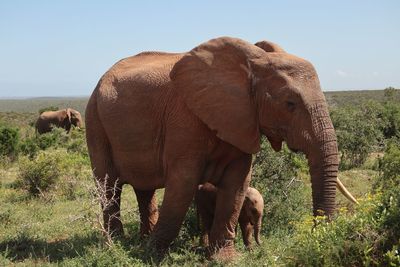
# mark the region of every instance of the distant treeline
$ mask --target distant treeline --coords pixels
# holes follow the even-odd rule
[[[349,91],[332,91],[324,92],[326,98],[328,102],[329,106],[333,107],[336,106],[359,105],[364,102],[369,100],[373,100],[381,103],[385,102],[388,98],[392,98],[395,101],[400,101],[400,89],[396,89],[392,87],[389,87],[383,90],[371,90]]]
[[[89,97],[41,97],[39,98],[13,99],[0,99],[0,112],[34,113],[36,113],[41,109],[51,106],[55,106],[61,108],[71,107],[77,110],[82,114],[84,114],[85,108]],[[387,96],[388,89],[393,89],[393,99],[400,102],[400,90],[390,87],[384,90],[372,90],[350,91],[332,91],[324,92],[330,107],[352,105],[358,105],[368,100],[374,100],[378,102],[384,102],[386,98],[385,91]]]

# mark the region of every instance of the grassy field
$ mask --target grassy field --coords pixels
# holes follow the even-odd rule
[[[132,187],[125,185],[122,198],[122,218],[125,229],[125,235],[110,244],[101,232],[100,221],[101,213],[92,176],[84,138],[84,130],[74,129],[69,136],[61,131],[55,131],[40,139],[35,139],[32,123],[38,115],[37,110],[49,106],[72,107],[83,113],[88,98],[34,98],[36,99],[0,100],[0,122],[19,129],[22,142],[30,139],[45,147],[29,157],[21,152],[18,156],[0,158],[0,262],[0,266],[148,266],[156,264],[147,251],[146,242],[139,239],[139,218],[137,204]],[[396,248],[389,248],[379,255],[380,241],[392,228],[384,229],[383,225],[398,211],[398,206],[385,206],[385,193],[371,190],[381,176],[378,164],[384,155],[382,151],[370,154],[362,166],[341,171],[338,176],[362,204],[355,206],[339,194],[337,203],[339,211],[334,222],[329,224],[323,221],[312,231],[314,219],[311,215],[311,192],[309,178],[304,157],[285,152],[276,153],[265,143],[267,156],[254,166],[255,173],[262,176],[270,171],[281,180],[281,185],[273,190],[266,188],[269,177],[254,178],[253,185],[259,189],[267,200],[262,233],[262,244],[249,251],[245,249],[239,232],[235,243],[240,255],[227,266],[377,266],[385,263],[400,264],[400,256]],[[226,264],[207,260],[204,251],[200,248],[195,211],[191,206],[178,238],[174,241],[169,254],[159,265],[165,266],[221,266]],[[383,91],[356,92],[326,92],[328,101],[333,105],[340,106],[362,98],[384,99]],[[35,194],[24,182],[33,175],[47,177],[55,181],[47,189]],[[159,190],[157,196],[160,203],[164,190]],[[282,163],[288,162],[293,169],[286,169]],[[51,167],[45,173],[46,165]]]
[[[78,178],[79,185],[71,199],[60,193],[44,197],[37,198],[29,196],[26,191],[16,188],[15,184],[18,177],[18,163],[1,170],[0,200],[2,204],[0,210],[0,265],[53,265],[76,266],[137,266],[152,265],[148,258],[144,247],[139,240],[139,220],[137,203],[132,188],[128,186],[124,187],[122,199],[122,218],[125,228],[125,236],[117,241],[111,246],[107,245],[98,225],[100,210],[89,193],[94,187],[88,166],[83,167]],[[291,242],[291,237],[279,232],[262,237],[262,245],[250,251],[245,250],[239,233],[236,246],[241,255],[231,264],[235,266],[284,266],[289,263],[289,259],[282,258],[285,254],[286,247],[284,242]],[[199,248],[199,237],[193,234],[193,230],[196,226],[193,208],[191,209],[180,235],[173,246],[170,255],[161,264],[167,266],[193,266],[207,263],[204,253]],[[339,176],[358,199],[364,199],[377,172],[359,169],[343,172]],[[339,196],[338,205],[351,210],[355,208],[347,200]],[[71,174],[66,174],[60,183],[68,179],[77,179]],[[291,223],[301,225],[307,223],[307,213],[305,219]],[[268,218],[265,218],[264,228],[268,225]],[[157,199],[162,197],[161,189]]]

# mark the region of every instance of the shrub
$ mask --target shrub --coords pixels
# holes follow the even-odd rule
[[[16,128],[11,127],[4,125],[0,125],[0,156],[15,157],[18,153],[19,134],[19,130]]]
[[[316,218],[317,224],[313,229],[315,223],[315,219],[310,217],[297,224],[297,231],[293,238],[289,244],[287,261],[285,265],[290,266],[368,266],[375,261],[372,256],[373,252],[371,247],[378,236],[377,233],[378,224],[375,219],[375,214],[370,211],[376,209],[379,203],[379,199],[375,198],[363,203],[354,215],[343,212],[332,223],[327,223],[324,218]]]
[[[27,138],[22,141],[21,142],[19,148],[20,153],[27,156],[31,159],[35,157],[39,150],[40,149],[37,143],[36,138],[37,137],[30,137],[32,138]]]
[[[388,233],[386,238],[383,239],[381,244],[385,250],[390,250],[395,246],[400,244],[400,197],[399,193],[400,189],[400,146],[395,142],[390,142],[386,148],[384,157],[379,161],[380,175],[374,185],[374,190],[382,193],[382,203],[379,211],[382,215],[381,221],[383,229]]]
[[[349,106],[344,108],[336,109],[331,112],[331,116],[336,132],[338,140],[338,146],[341,156],[340,169],[348,169],[361,166],[366,160],[369,154],[380,145],[383,143],[383,137],[379,127],[382,119],[378,116],[381,112],[383,106],[372,102],[368,102],[357,108]]]
[[[384,156],[379,163],[379,168],[381,173],[380,178],[376,184],[380,186],[384,189],[389,189],[393,187],[393,186],[397,186],[400,181],[400,147],[397,143],[393,142],[394,143],[389,143],[386,149]]]
[[[64,131],[63,129],[53,128],[51,132],[39,135],[29,136],[22,140],[21,141],[19,146],[19,150],[22,154],[27,156],[32,159],[34,158],[39,151],[48,149],[52,147],[53,148],[61,147],[63,144],[67,143]]]
[[[81,128],[77,128],[73,127],[70,132],[68,140],[69,141],[65,143],[65,147],[66,147],[68,151],[78,153],[85,158],[89,159],[89,156],[86,143],[85,130],[86,129]]]
[[[53,128],[52,131],[44,134],[31,136],[24,139],[20,142],[19,151],[24,155],[28,156],[32,158],[41,150],[45,150],[51,148],[66,148],[70,152],[74,152],[78,153],[84,157],[88,159],[88,153],[86,144],[85,133],[84,129],[74,128],[71,129],[70,134],[67,134],[64,129],[58,128]]]
[[[382,122],[380,125],[380,129],[385,139],[398,138],[400,138],[400,104],[395,102],[394,102],[389,101],[384,104],[383,109],[380,115],[378,115],[382,118]]]
[[[291,241],[288,250],[284,253],[288,256],[285,265],[294,266],[400,266],[400,260],[400,193],[400,147],[395,143],[391,143],[386,149],[384,158],[380,160],[380,176],[374,186],[375,192],[360,203],[353,214],[342,210],[333,222],[327,223],[322,219],[317,218],[318,224],[311,232],[310,229],[314,223],[311,217],[297,224],[297,230]]]
[[[310,210],[310,203],[311,199],[309,187],[299,178],[299,174],[300,170],[306,171],[308,168],[304,157],[290,152],[286,146],[279,152],[274,152],[267,140],[263,137],[262,144],[262,149],[256,156],[253,163],[253,176],[251,185],[260,191],[264,198],[265,208],[265,214],[263,220],[263,224],[262,233],[269,234],[279,231],[287,232],[293,230],[293,226],[292,222],[299,219]]]
[[[64,129],[54,127],[51,132],[50,132],[36,136],[36,142],[39,148],[43,150],[47,149],[51,147],[57,147],[62,146],[62,144],[66,143],[66,134]]]
[[[38,154],[32,161],[27,158],[21,158],[19,164],[19,168],[20,170],[18,183],[21,187],[25,189],[33,196],[43,195],[47,191],[51,188],[55,186],[60,177],[61,169],[61,157],[54,153],[47,153],[42,151],[38,153]]]

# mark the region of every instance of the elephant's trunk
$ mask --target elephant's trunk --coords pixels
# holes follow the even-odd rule
[[[254,226],[254,237],[257,244],[259,245],[261,244],[260,239],[261,224],[262,222],[262,216],[260,216],[260,217]]]
[[[309,162],[312,186],[313,208],[314,215],[325,215],[329,217],[333,212],[335,208],[336,187],[339,161],[338,158],[338,152],[336,136],[326,105],[320,105],[312,109],[311,112],[313,124],[313,130],[316,141],[307,155]]]

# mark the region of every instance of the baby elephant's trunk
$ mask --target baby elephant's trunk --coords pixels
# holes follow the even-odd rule
[[[254,237],[257,244],[260,245],[261,241],[260,243],[260,236],[261,226],[262,216],[260,216],[259,220],[257,222],[254,226]]]

